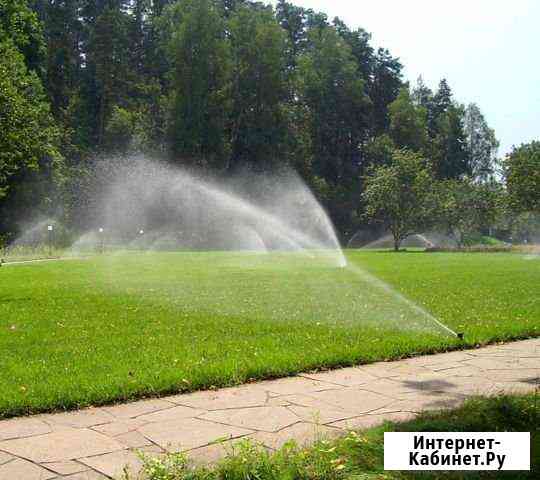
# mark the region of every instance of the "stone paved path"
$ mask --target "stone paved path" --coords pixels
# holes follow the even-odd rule
[[[420,357],[394,362],[382,363],[269,381],[216,391],[199,392],[112,406],[6,420],[0,422],[0,480],[50,480],[54,479],[93,480],[119,477],[126,464],[133,473],[140,468],[137,449],[153,456],[173,451],[187,451],[195,461],[206,462],[216,460],[239,439],[250,438],[260,442],[270,449],[275,449],[292,437],[301,443],[310,441],[320,435],[335,435],[351,428],[371,427],[386,419],[399,420],[413,418],[418,411],[458,406],[466,397],[476,394],[495,394],[503,392],[529,392],[540,388],[540,338],[479,349]]]

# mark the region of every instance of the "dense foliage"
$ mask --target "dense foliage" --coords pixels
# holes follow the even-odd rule
[[[391,163],[397,149],[406,149],[421,155],[434,180],[471,178],[476,182],[488,182],[496,178],[497,139],[476,105],[463,106],[456,101],[446,80],[433,92],[420,79],[414,89],[403,80],[401,62],[385,49],[374,49],[366,30],[348,28],[341,20],[279,0],[275,9],[260,2],[237,0],[0,0],[1,161],[0,166],[0,233],[15,232],[22,217],[53,216],[75,229],[85,228],[86,179],[92,176],[96,158],[139,151],[179,166],[196,166],[219,176],[246,170],[265,171],[292,167],[299,172],[325,205],[343,238],[354,232],[364,221],[364,175],[374,167]]]

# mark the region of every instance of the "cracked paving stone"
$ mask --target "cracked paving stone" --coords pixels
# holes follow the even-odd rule
[[[299,418],[285,407],[254,407],[252,408],[236,409],[232,410],[212,411],[198,417],[204,420],[245,428],[252,430],[274,432],[299,421]]]

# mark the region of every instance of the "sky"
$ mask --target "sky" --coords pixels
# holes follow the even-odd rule
[[[372,34],[372,46],[388,48],[393,56],[399,57],[404,67],[404,78],[414,83],[420,74],[431,89],[436,87],[442,77],[447,78],[457,101],[464,103],[477,103],[500,142],[499,155],[503,156],[515,146],[540,138],[540,0],[454,0],[450,1],[432,0],[289,0],[294,4],[326,13],[331,20],[337,15],[352,28],[361,27]]]

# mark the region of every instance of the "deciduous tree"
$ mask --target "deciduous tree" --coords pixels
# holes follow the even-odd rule
[[[413,234],[420,233],[430,226],[434,219],[433,186],[433,179],[426,162],[420,154],[405,150],[394,150],[391,165],[384,165],[373,168],[365,178],[365,189],[362,196],[366,206],[365,215],[371,222],[381,223],[390,230],[394,240],[394,250],[398,251],[403,240]]]

